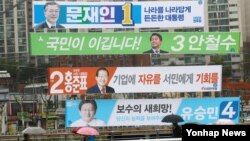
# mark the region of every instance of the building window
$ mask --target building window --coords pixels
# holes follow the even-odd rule
[[[225,27],[219,27],[219,31],[230,31],[228,26],[223,26]]]
[[[0,11],[3,11],[3,5],[0,4]]]
[[[218,20],[209,20],[209,26],[217,26],[218,24]]]
[[[23,46],[19,46],[19,51],[22,52],[26,51],[26,47],[22,45]]]
[[[238,29],[240,27],[238,26],[230,26],[230,29]]]
[[[23,18],[18,18],[17,20],[18,24],[25,24],[25,19]]]
[[[228,0],[217,0],[217,3],[228,3]]]
[[[208,6],[208,11],[217,11],[217,6],[215,5],[211,6]]]
[[[17,16],[20,17],[24,17],[25,16],[25,12],[23,10],[21,11],[17,11]]]
[[[6,28],[7,31],[14,31],[14,26],[12,25],[7,25]]]
[[[17,10],[21,10],[25,9],[25,5],[23,4],[18,4],[17,6]]]
[[[219,5],[219,11],[229,10],[228,9],[228,5]]]
[[[237,18],[235,19],[230,19],[230,22],[234,22],[239,20]]]
[[[26,37],[26,35],[25,31],[19,31],[18,33],[18,37],[21,38]]]
[[[218,15],[219,18],[228,18],[228,12],[219,12]]]
[[[185,63],[191,63],[191,58],[190,57],[186,57],[185,59]]]
[[[22,31],[26,29],[26,26],[24,25],[20,25],[19,23],[18,27],[18,31]]]
[[[4,51],[4,47],[0,47],[0,53],[4,53],[5,49]]]
[[[7,48],[7,52],[15,52],[15,46],[13,45],[9,45]]]
[[[10,10],[4,14],[6,14],[6,17],[13,17],[13,11],[10,11]]]
[[[0,46],[4,46],[4,40],[2,39],[0,39]],[[1,35],[1,34],[0,33],[0,35]],[[3,36],[3,35],[2,34],[2,36]]]
[[[69,32],[78,32],[78,29],[69,29]]]
[[[217,14],[215,13],[209,13],[208,15],[209,19],[216,18],[217,18]]]
[[[218,27],[209,27],[209,31],[212,32],[218,31]]]
[[[215,4],[216,2],[216,0],[208,0],[208,4]]]
[[[229,25],[229,20],[227,19],[221,19],[220,21],[219,19],[219,24],[222,25]]]
[[[230,11],[229,14],[238,14],[238,11]]]
[[[10,25],[10,24],[14,24],[14,20],[11,18],[6,18],[6,23]]]

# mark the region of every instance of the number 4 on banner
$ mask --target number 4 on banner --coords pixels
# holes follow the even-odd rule
[[[239,106],[238,101],[225,101],[221,103],[220,106],[220,112],[221,110],[219,118],[234,119],[238,117],[239,110],[238,106],[238,104]]]

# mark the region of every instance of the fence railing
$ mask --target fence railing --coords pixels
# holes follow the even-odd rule
[[[96,141],[109,141],[128,140],[150,140],[154,141],[151,139],[165,139],[163,138],[170,139],[171,137],[172,131],[169,129],[147,129],[143,130],[126,130],[106,131],[100,131],[100,135],[96,137]],[[85,136],[71,133],[62,132],[52,133],[49,133],[41,135],[31,135],[30,137],[32,141],[78,141],[84,138],[84,137]],[[22,134],[19,134],[15,135],[0,135],[0,140],[3,141],[21,141],[23,140],[23,136]]]

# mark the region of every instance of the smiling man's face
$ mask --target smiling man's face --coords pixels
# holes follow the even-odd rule
[[[59,6],[57,5],[48,5],[46,8],[44,13],[47,20],[47,21],[53,25],[55,25],[59,17]]]

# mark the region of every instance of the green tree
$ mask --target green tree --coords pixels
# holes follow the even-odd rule
[[[14,62],[15,61],[0,60],[0,70],[7,70],[8,74],[9,72],[11,76],[15,81],[15,79],[17,76],[18,67],[18,63]]]
[[[228,65],[223,61],[225,60],[224,57],[226,57],[222,55],[218,56],[220,55],[214,55],[216,56],[211,56],[211,63],[208,65],[222,65],[222,76],[225,77],[231,77],[232,73],[231,74],[232,69],[230,65]]]
[[[37,75],[39,76],[43,76],[45,77],[40,77],[40,79],[37,79],[37,83],[38,82],[42,83],[48,80],[44,80],[48,78],[46,77],[48,74],[48,68],[52,67],[53,66],[49,63],[47,64],[43,64],[39,65],[38,69],[37,67],[37,73],[38,71]]]
[[[19,77],[18,81],[22,83],[26,83],[33,79],[34,76],[36,75],[37,71],[34,65],[35,64],[29,64],[28,66],[20,67],[19,72]]]

